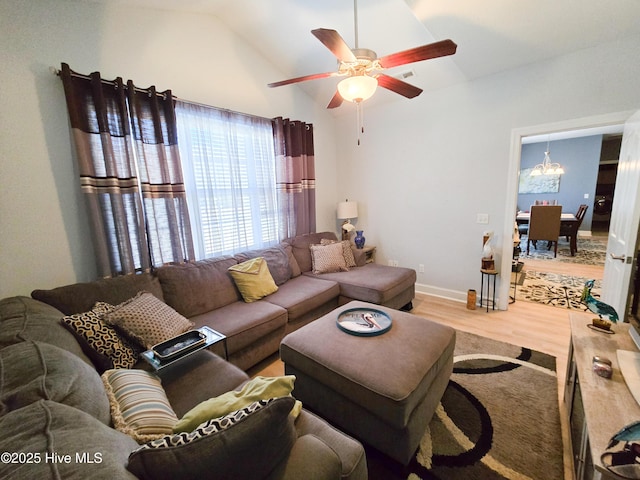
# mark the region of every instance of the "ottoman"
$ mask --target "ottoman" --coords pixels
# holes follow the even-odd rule
[[[404,465],[408,464],[415,452],[446,387],[453,368],[453,354],[455,343],[455,329],[411,314],[364,302],[353,301],[286,336],[279,347],[286,374],[297,375],[293,395],[307,407],[340,428]],[[387,313],[392,319],[391,329],[379,336],[356,336],[342,330],[335,324],[339,314],[347,309],[364,307],[376,309]]]

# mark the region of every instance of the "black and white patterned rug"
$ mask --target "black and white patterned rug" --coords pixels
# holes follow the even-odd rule
[[[564,475],[562,438],[559,413],[556,366],[555,358],[544,353],[463,332],[457,331],[453,373],[448,386],[413,459],[407,467],[403,467],[370,448],[366,449],[370,480],[535,480],[562,479]]]
[[[580,277],[562,274],[541,272],[533,270],[527,270],[525,263],[525,268],[519,275],[519,283],[516,289],[516,301],[528,301],[557,307],[583,311],[587,311],[586,306],[579,301],[581,297],[585,283],[589,278]],[[600,293],[601,285],[601,280],[596,280],[592,293],[594,297],[598,298]]]
[[[524,268],[517,278],[512,273],[512,284],[517,280],[516,300],[533,302],[563,308],[584,311],[588,309],[579,301],[585,284],[590,278],[554,273],[545,272],[543,267],[539,262],[534,269],[527,266],[527,260],[532,259],[557,263],[578,264],[604,266],[608,239],[606,236],[586,237],[578,237],[577,242],[578,251],[575,256],[571,257],[569,244],[560,239],[556,258],[553,254],[553,250],[548,250],[545,242],[538,242],[537,249],[531,245],[529,255],[526,254],[527,239],[526,235],[521,238],[521,248],[520,261],[524,263]],[[593,297],[598,298],[602,287],[601,280],[597,279],[592,292]]]

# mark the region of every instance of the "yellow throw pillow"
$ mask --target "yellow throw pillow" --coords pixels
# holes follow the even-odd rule
[[[238,391],[229,391],[217,397],[211,398],[199,404],[185,414],[173,428],[174,433],[185,432],[191,432],[201,424],[213,418],[218,418],[243,408],[257,401],[280,397],[289,396],[294,388],[295,375],[268,377],[257,376],[248,382]],[[298,415],[302,406],[301,402],[297,401],[291,412],[294,416]]]
[[[260,299],[278,290],[278,288],[274,281],[268,268],[266,260],[262,257],[257,257],[232,266],[228,269],[245,302],[249,303]]]

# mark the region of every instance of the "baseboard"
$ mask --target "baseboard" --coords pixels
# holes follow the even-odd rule
[[[462,292],[456,290],[446,289],[430,285],[421,284],[415,283],[415,289],[416,293],[428,295],[466,304],[467,300],[467,291]],[[496,310],[499,310],[500,301],[499,297],[496,297]],[[477,294],[478,302],[480,297],[478,290]]]
[[[463,303],[466,303],[467,293],[449,289],[446,289],[430,285],[415,283],[415,289],[417,293],[420,293],[434,296]]]

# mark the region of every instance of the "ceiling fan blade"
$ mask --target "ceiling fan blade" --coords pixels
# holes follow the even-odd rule
[[[378,85],[401,95],[407,98],[413,98],[421,94],[423,90],[396,78],[383,74],[377,75]]]
[[[319,40],[342,62],[356,62],[357,60],[354,54],[344,40],[336,30],[320,28],[310,31]]]
[[[327,109],[331,109],[339,107],[343,103],[343,99],[337,90],[327,107]]]
[[[268,84],[269,87],[277,87],[297,83],[312,80],[326,78],[338,75],[338,72],[327,72],[325,73],[321,73],[308,75],[289,79],[281,81]]]
[[[385,68],[390,68],[402,65],[439,57],[451,55],[456,52],[457,46],[453,41],[448,39],[437,42],[410,49],[385,56],[379,59],[381,66]]]

